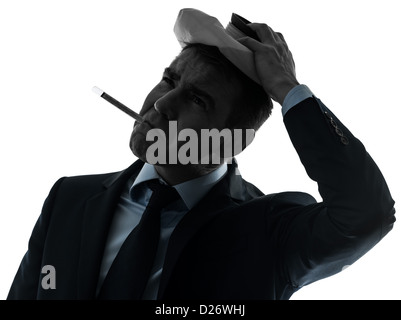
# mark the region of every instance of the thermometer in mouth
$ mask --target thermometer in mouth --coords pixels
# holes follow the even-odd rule
[[[92,89],[92,91],[119,109],[132,117],[141,124],[143,122],[143,118],[137,113],[130,109],[120,102],[109,95],[98,87],[94,86]]]

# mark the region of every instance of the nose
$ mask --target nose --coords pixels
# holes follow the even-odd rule
[[[175,120],[177,117],[177,115],[179,107],[179,102],[176,94],[175,94],[171,91],[161,97],[154,103],[154,107],[156,111],[168,120]]]

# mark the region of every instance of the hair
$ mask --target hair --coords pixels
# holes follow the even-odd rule
[[[181,52],[190,48],[196,50],[196,53],[202,57],[206,63],[211,64],[223,73],[228,81],[238,80],[242,88],[242,92],[240,97],[234,107],[233,111],[229,117],[227,125],[230,129],[239,128],[253,128],[256,132],[269,117],[271,114],[273,106],[272,101],[270,97],[259,84],[252,80],[241,71],[219,51],[218,47],[196,43],[194,44],[188,44],[183,48]]]

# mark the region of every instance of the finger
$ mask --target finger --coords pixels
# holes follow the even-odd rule
[[[254,52],[265,52],[269,50],[274,50],[278,55],[278,53],[275,47],[272,45],[264,43],[262,43],[252,38],[248,37],[244,37],[236,40],[249,49]]]
[[[284,51],[284,49],[282,50],[271,44],[266,43],[262,43],[252,38],[248,37],[244,37],[236,40],[252,51],[256,53],[257,52],[275,52],[276,56],[281,56]]]
[[[238,43],[239,42],[248,48],[253,51],[257,51],[263,47],[263,44],[260,42],[250,37],[247,36],[242,38],[237,39]]]
[[[252,23],[247,25],[256,32],[261,42],[269,42],[274,41],[279,43],[284,42],[285,44],[285,40],[283,35],[279,32],[275,32],[272,28],[265,24],[261,23]]]
[[[284,35],[283,37],[282,33],[278,32],[276,32],[276,35],[284,42],[285,42]]]
[[[255,31],[261,41],[261,42],[266,43],[271,42],[275,39],[272,31],[267,24],[261,23],[251,23],[247,25],[251,28],[251,29]]]

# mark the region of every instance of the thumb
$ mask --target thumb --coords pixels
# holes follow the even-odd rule
[[[244,37],[237,39],[237,41],[252,51],[256,51],[260,50],[263,46],[264,45],[260,42],[252,38],[247,36],[248,37]]]

